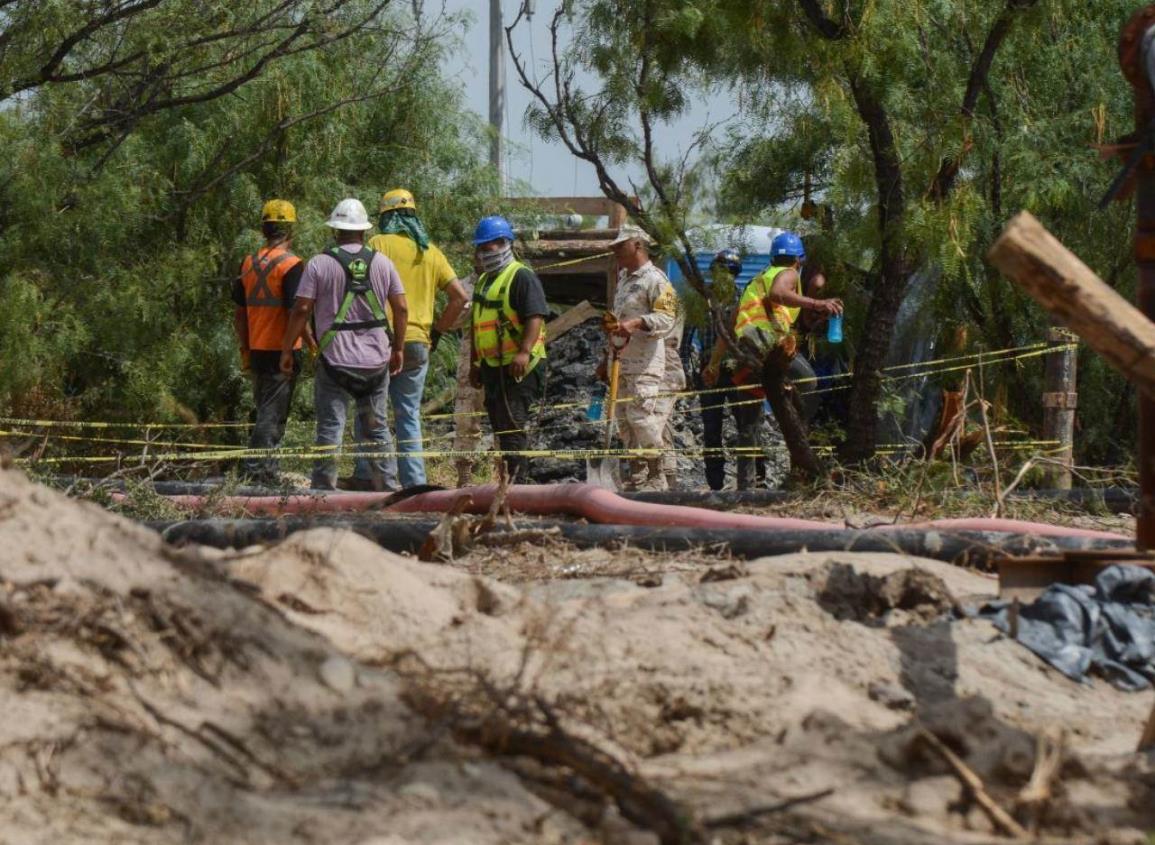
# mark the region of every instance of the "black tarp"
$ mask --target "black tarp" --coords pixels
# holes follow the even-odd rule
[[[1091,585],[1053,584],[1033,602],[1019,607],[1017,640],[1069,678],[1082,682],[1091,671],[1105,678],[1119,688],[1130,691],[1145,689],[1155,684],[1155,573],[1138,566],[1118,564],[1105,568]],[[1011,606],[1007,601],[986,605],[978,615],[989,619],[1002,631],[1009,634]]]

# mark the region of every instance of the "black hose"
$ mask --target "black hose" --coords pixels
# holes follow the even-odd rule
[[[1060,552],[1074,550],[1133,549],[1129,542],[1077,537],[1047,537],[993,532],[879,531],[842,529],[780,532],[743,529],[715,530],[684,528],[601,525],[554,521],[518,520],[516,529],[558,530],[561,537],[579,548],[628,546],[656,551],[714,550],[747,559],[809,551],[820,552],[889,552],[940,560],[962,566],[985,568],[1001,556]],[[287,518],[275,519],[221,519],[147,523],[172,544],[195,543],[221,548],[239,548],[278,541],[297,531],[323,526],[353,530],[393,552],[414,553],[437,524],[437,520],[398,518]]]
[[[782,490],[727,490],[723,491],[655,491],[628,493],[618,493],[624,498],[654,504],[694,506],[714,510],[730,510],[736,507],[758,507],[778,505],[809,498],[798,493]],[[1010,499],[1018,501],[1041,501],[1064,502],[1092,509],[1102,510],[1115,514],[1135,514],[1138,502],[1138,488],[1081,488],[1070,490],[1026,490],[1011,494]],[[824,494],[834,499],[838,496],[837,492]]]

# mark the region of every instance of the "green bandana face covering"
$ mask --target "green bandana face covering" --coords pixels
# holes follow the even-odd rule
[[[409,236],[416,244],[419,251],[423,252],[427,250],[430,244],[430,239],[419,217],[411,209],[401,209],[401,210],[385,212],[380,217],[378,227],[382,234],[401,234]]]

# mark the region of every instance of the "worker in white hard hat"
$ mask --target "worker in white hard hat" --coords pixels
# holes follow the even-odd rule
[[[358,199],[344,199],[333,209],[328,222],[336,243],[311,259],[305,268],[282,344],[281,371],[291,372],[293,365],[292,349],[311,317],[315,318],[320,360],[315,379],[316,445],[333,448],[334,456],[319,458],[313,471],[312,486],[319,489],[335,489],[337,472],[336,449],[342,441],[348,404],[355,401],[360,424],[357,451],[372,453],[372,457],[356,459],[354,477],[364,479],[376,490],[399,490],[396,476],[389,471],[388,458],[394,450],[386,418],[389,376],[399,373],[403,366],[403,346],[395,341],[383,306],[388,303],[393,315],[393,333],[403,339],[409,314],[403,284],[392,261],[364,245],[365,232],[372,228],[363,204]]]
[[[422,398],[431,355],[443,333],[452,331],[466,309],[468,297],[445,255],[431,240],[417,211],[416,201],[410,190],[399,188],[388,191],[381,199],[378,227],[381,232],[369,241],[369,247],[391,259],[396,267],[405,289],[410,311],[405,335],[396,338],[404,350],[404,368],[390,380],[389,391],[396,429],[398,458],[396,462],[400,482],[403,489],[426,484],[423,438],[420,414]],[[446,294],[446,308],[435,318],[435,305],[439,291]]]

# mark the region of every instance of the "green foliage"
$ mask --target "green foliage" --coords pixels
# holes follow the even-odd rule
[[[1004,348],[1043,340],[1048,323],[1045,313],[985,263],[985,252],[1010,216],[1023,208],[1035,213],[1054,234],[1127,296],[1134,285],[1128,238],[1133,212],[1128,202],[1100,213],[1094,206],[1120,165],[1100,162],[1090,145],[1111,141],[1130,129],[1131,93],[1115,59],[1118,34],[1135,5],[1118,0],[1088,5],[1074,0],[1052,0],[1015,14],[971,116],[960,112],[971,69],[996,18],[1010,7],[1004,0],[960,3],[949,0],[879,0],[870,4],[846,4],[853,28],[839,40],[826,39],[795,10],[766,2],[749,6],[746,22],[777,17],[778,27],[795,26],[796,44],[765,49],[756,35],[748,42],[745,67],[718,56],[713,67],[729,71],[747,101],[768,104],[751,132],[731,136],[716,160],[727,176],[721,195],[722,211],[741,220],[780,216],[784,206],[796,205],[809,179],[815,200],[831,209],[832,224],[801,224],[828,259],[824,263],[838,292],[847,298],[850,333],[860,335],[878,271],[880,232],[876,223],[878,196],[871,138],[854,102],[852,80],[879,93],[898,147],[907,205],[897,237],[912,270],[933,267],[942,274],[934,304],[939,323],[972,325],[967,350]],[[1117,420],[1131,401],[1123,380],[1095,365],[1081,373],[1079,458],[1090,461],[1117,461],[1132,447],[1133,434],[1120,439]],[[1008,390],[1012,415],[1036,426],[1040,421],[1041,366],[1003,366],[996,375]],[[941,201],[931,189],[945,161],[959,166],[953,190]],[[775,67],[770,76],[750,72],[752,54]],[[775,71],[784,57],[793,68],[781,78]],[[830,15],[839,4],[821,3]]]
[[[933,303],[939,325],[971,328],[957,353],[1024,345],[1044,338],[1047,316],[984,263],[987,249],[1012,213],[1028,208],[1071,248],[1126,295],[1135,283],[1126,238],[1131,212],[1125,203],[1100,214],[1094,206],[1119,165],[1098,161],[1090,145],[1111,141],[1130,129],[1131,93],[1116,64],[1119,28],[1135,10],[1126,0],[858,0],[779,3],[774,0],[652,0],[625,5],[607,0],[571,0],[561,23],[563,97],[552,109],[533,108],[530,123],[549,138],[566,132],[584,143],[584,154],[607,165],[644,165],[648,183],[640,188],[649,230],[676,255],[687,245],[683,234],[693,221],[692,201],[703,198],[704,170],[655,156],[647,144],[647,122],[653,135],[708,91],[728,90],[742,107],[741,121],[712,136],[705,159],[720,177],[718,217],[798,228],[848,307],[848,333],[862,356],[868,340],[879,363],[887,345],[896,297],[877,297],[879,290],[902,290],[915,272],[930,271],[940,279]],[[1131,395],[1119,378],[1094,365],[1084,369],[1080,458],[1116,461],[1132,444],[1113,430]],[[1041,421],[1039,363],[998,367],[993,388],[1008,397],[1008,416],[1035,426]],[[882,413],[895,411],[865,380],[861,393]],[[820,213],[805,221],[799,213],[804,197],[820,204]],[[988,43],[998,45],[985,76],[979,57]],[[689,317],[700,320],[705,304],[690,296],[686,304]]]
[[[77,417],[153,420],[243,418],[249,400],[232,333],[231,285],[243,256],[260,244],[259,211],[263,201],[275,195],[293,201],[301,218],[293,248],[305,257],[321,249],[330,237],[323,221],[342,196],[358,196],[373,213],[382,192],[402,184],[416,192],[422,217],[438,242],[464,241],[477,217],[492,207],[497,185],[484,160],[484,128],[465,110],[460,93],[439,76],[440,59],[456,43],[445,20],[445,37],[397,40],[414,26],[399,13],[379,20],[379,28],[278,60],[233,95],[160,111],[139,122],[123,140],[77,150],[68,148],[69,129],[85,112],[89,99],[114,82],[42,85],[0,113],[0,267],[0,406],[30,413],[48,402]],[[163,5],[186,10],[180,26],[213,26],[217,16],[231,16],[232,4],[179,2]],[[175,22],[164,16],[134,23],[137,37],[162,43]],[[211,84],[213,72],[206,72],[198,84]],[[52,3],[43,13],[72,4]]]

